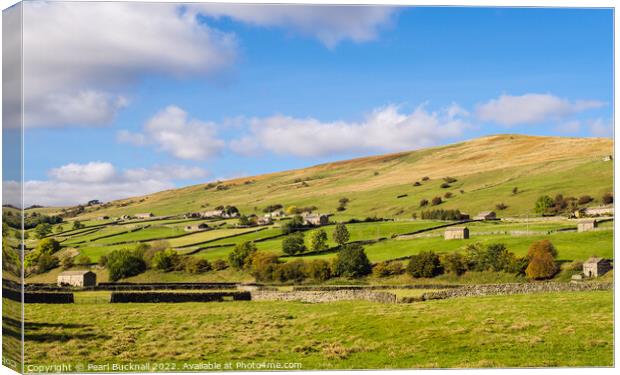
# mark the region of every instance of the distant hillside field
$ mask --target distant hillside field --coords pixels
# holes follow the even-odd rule
[[[374,156],[314,166],[308,168],[192,186],[112,202],[105,206],[88,207],[81,219],[95,218],[104,215],[115,217],[142,212],[151,212],[156,215],[177,215],[185,212],[207,210],[222,205],[234,205],[244,214],[261,213],[266,206],[276,204],[301,207],[316,206],[320,212],[337,214],[336,219],[361,218],[376,216],[387,218],[408,218],[421,211],[420,200],[440,196],[445,202],[434,208],[455,209],[474,215],[483,210],[495,210],[497,204],[508,206],[497,214],[502,217],[534,214],[534,201],[542,194],[572,196],[590,195],[596,200],[591,204],[599,204],[602,194],[613,191],[613,163],[602,158],[613,153],[613,140],[604,138],[573,138],[512,135],[500,135],[480,138],[451,145],[379,156]],[[345,211],[337,212],[338,202],[343,196],[350,200]],[[440,187],[447,176],[457,180],[446,187]],[[452,197],[444,198],[446,193],[451,193]],[[516,186],[518,194],[511,193]]]

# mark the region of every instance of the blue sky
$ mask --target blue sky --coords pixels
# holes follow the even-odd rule
[[[575,9],[446,8],[366,8],[282,7],[277,9],[199,8],[155,4],[111,5],[66,3],[24,10],[26,26],[44,23],[25,36],[25,75],[34,77],[25,82],[26,91],[26,184],[33,192],[27,203],[60,204],[78,203],[87,198],[105,200],[212,180],[302,167],[333,160],[426,147],[497,133],[574,136],[611,136],[613,87],[613,14],[611,10]],[[96,29],[114,29],[117,17],[101,17],[108,23],[88,17],[94,13],[126,14],[140,11],[149,16],[120,20],[115,39],[97,34]],[[37,31],[48,38],[45,48],[36,42]],[[177,25],[164,26],[166,21],[179,16],[184,20]],[[157,30],[161,32],[131,32],[152,26]],[[51,35],[45,25],[65,31]],[[28,50],[44,50],[28,59]],[[58,78],[48,78],[49,71],[59,71]]]

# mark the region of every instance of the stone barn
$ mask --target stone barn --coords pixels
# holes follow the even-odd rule
[[[273,223],[273,219],[272,221],[271,217],[259,217],[257,220],[257,225],[261,226],[268,225],[269,225]]]
[[[612,269],[611,260],[597,257],[590,257],[583,265],[583,272],[584,276],[592,278],[599,277],[603,275]]]
[[[473,219],[478,220],[492,220],[496,219],[496,213],[492,211],[484,211],[486,212],[481,212]]]
[[[328,215],[322,214],[309,214],[304,216],[303,217],[304,221],[304,225],[308,225],[317,226],[327,225],[329,223],[329,219]]]
[[[469,229],[466,227],[450,227],[445,230],[444,235],[444,240],[464,239],[468,239],[469,237]]]
[[[57,280],[57,285],[61,286],[66,285],[77,287],[83,287],[96,286],[96,275],[94,272],[87,270],[83,270],[81,271],[66,271],[59,274]]]
[[[141,219],[145,219],[150,218],[155,216],[151,213],[138,213],[134,215],[137,218]]]
[[[579,233],[580,232],[584,232],[591,231],[597,228],[598,224],[596,220],[584,220],[579,222],[577,228]]]

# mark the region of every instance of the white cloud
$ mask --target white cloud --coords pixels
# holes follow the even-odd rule
[[[29,180],[24,183],[24,202],[26,206],[34,204],[49,206],[73,205],[86,202],[93,199],[107,201],[157,192],[175,187],[174,180],[186,180],[201,179],[208,176],[207,171],[198,167],[176,166],[155,166],[148,169],[144,168],[130,169],[120,172],[109,162],[92,162],[84,164],[71,163],[51,170],[48,173],[50,180]],[[14,181],[5,181],[3,193],[12,196],[19,197],[19,184]],[[20,202],[8,202],[18,206]],[[10,193],[14,191],[17,195]]]
[[[288,5],[266,4],[262,5],[254,4],[241,5],[231,4],[204,3],[189,5],[205,15],[213,17],[229,17],[235,20],[256,26],[285,28],[299,34],[316,38],[329,48],[333,48],[342,41],[349,40],[357,43],[371,41],[377,38],[380,29],[390,24],[396,11],[395,7],[363,6],[340,6]]]
[[[569,115],[604,106],[604,102],[589,100],[580,100],[572,101],[549,94],[541,94],[531,93],[518,96],[504,95],[477,106],[476,111],[477,117],[484,121],[494,122],[503,125],[532,124],[539,123],[551,119],[559,119]]]
[[[181,10],[178,4],[121,2],[24,2],[24,52],[25,122],[27,126],[82,125],[97,125],[111,121],[126,102],[119,93],[132,86],[140,77],[150,74],[162,74],[177,77],[192,75],[207,75],[225,70],[236,57],[236,40],[234,35],[213,29],[198,21],[195,12]]]
[[[581,130],[581,121],[577,120],[573,120],[561,124],[559,125],[555,128],[557,132],[568,134],[572,134],[577,133]]]
[[[353,152],[388,152],[408,150],[435,145],[444,140],[460,136],[469,125],[465,120],[466,111],[453,106],[438,112],[429,112],[422,105],[410,113],[401,113],[397,106],[390,105],[373,111],[361,122],[348,122],[342,121],[324,122],[311,118],[300,119],[287,116],[278,115],[266,118],[255,118],[248,120],[251,134],[243,136],[231,143],[231,148],[238,153],[245,145],[252,150],[260,148],[276,153],[306,157],[312,157]]]
[[[175,106],[169,106],[152,117],[145,125],[142,133],[132,133],[124,130],[117,133],[117,141],[131,143],[135,145],[143,145],[152,144],[162,151],[172,154],[175,158],[193,160],[204,160],[219,153],[225,147],[225,142],[217,138],[216,124],[188,118],[188,114],[180,108]]]
[[[601,118],[591,120],[587,123],[589,127],[591,135],[595,137],[613,137],[613,126],[611,121],[605,120]]]

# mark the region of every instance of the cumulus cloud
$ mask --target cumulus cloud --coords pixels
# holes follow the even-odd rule
[[[437,112],[429,112],[422,105],[410,113],[402,113],[398,106],[391,105],[373,110],[362,122],[349,122],[343,121],[323,122],[313,118],[296,118],[288,116],[278,115],[265,118],[253,118],[248,120],[250,133],[230,143],[230,147],[235,151],[240,152],[246,148],[253,152],[258,149],[268,150],[275,153],[305,157],[312,157],[346,153],[373,152],[388,152],[408,150],[435,145],[444,140],[460,136],[470,126],[466,120],[467,112],[457,106],[453,106]]]
[[[159,150],[169,153],[178,159],[199,160],[204,160],[219,153],[225,147],[225,142],[217,137],[216,124],[189,118],[188,113],[176,106],[169,106],[154,116],[144,125],[142,133],[132,133],[125,130],[118,132],[117,141],[139,145],[155,145]]]
[[[190,6],[207,16],[218,18],[227,17],[255,26],[284,28],[295,33],[316,38],[329,48],[333,48],[342,41],[349,40],[357,43],[370,41],[376,39],[381,28],[389,25],[394,17],[397,8],[391,7],[367,6],[332,6],[308,5],[248,4],[243,6],[232,4],[203,3]]]
[[[208,176],[207,171],[198,167],[176,166],[155,166],[151,168],[139,168],[119,171],[109,162],[91,162],[84,164],[72,163],[50,170],[48,180],[30,180],[24,182],[24,204],[27,206],[35,204],[49,206],[75,205],[94,199],[105,201],[124,198],[157,192],[175,187],[174,181],[200,179]],[[19,197],[19,183],[14,181],[5,181],[3,186],[10,197]],[[20,202],[9,202],[17,206]]]
[[[502,125],[535,124],[551,119],[559,119],[569,115],[604,106],[603,102],[591,100],[578,100],[572,101],[549,94],[543,94],[530,93],[519,96],[504,95],[477,106],[476,110],[476,114],[478,118],[484,121],[494,122]]]
[[[613,137],[613,126],[611,121],[600,118],[597,119],[589,120],[587,124],[589,128],[591,135],[595,137]]]
[[[110,122],[127,101],[119,92],[125,91],[141,77],[148,74],[161,74],[177,77],[192,75],[209,75],[227,68],[235,60],[237,43],[234,35],[211,28],[198,20],[195,12],[181,9],[178,4],[121,2],[24,2],[24,51],[25,122],[27,126],[80,125],[97,125]]]

